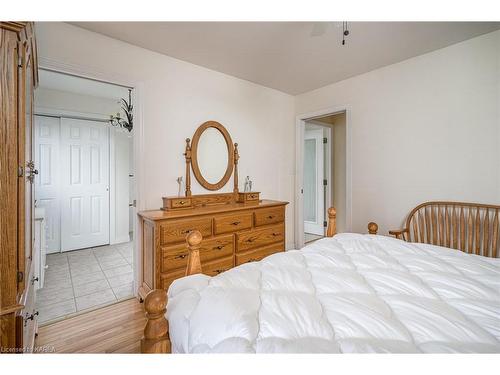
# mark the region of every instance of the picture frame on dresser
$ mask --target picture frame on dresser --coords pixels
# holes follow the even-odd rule
[[[230,134],[223,125],[215,121],[207,121],[196,130],[192,143],[189,138],[185,140],[186,185],[184,197],[175,196],[162,198],[164,204],[160,209],[138,212],[142,237],[141,248],[142,267],[138,293],[142,301],[149,291],[156,289],[167,289],[176,278],[185,277],[188,260],[188,250],[185,245],[186,234],[199,230],[203,237],[199,250],[203,273],[213,276],[244,263],[258,261],[271,254],[285,250],[285,218],[287,202],[261,199],[260,192],[240,192],[238,186],[238,162],[240,157],[237,143],[233,143]],[[204,175],[198,159],[202,156],[199,151],[200,139],[207,129],[213,129],[220,132],[227,150],[227,164],[222,163],[218,168],[222,171],[220,180],[212,181]],[[195,177],[202,187],[211,191],[222,189],[233,176],[233,191],[228,193],[191,194],[191,168]],[[222,150],[219,154],[224,156],[226,150]],[[220,163],[219,159],[214,162]]]

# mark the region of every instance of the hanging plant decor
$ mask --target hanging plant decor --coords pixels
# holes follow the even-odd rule
[[[111,126],[120,127],[126,129],[131,132],[133,128],[133,107],[131,99],[131,89],[129,89],[129,96],[128,103],[125,99],[121,98],[120,102],[123,106],[121,108],[125,114],[125,118],[122,118],[118,112],[116,115],[111,115],[109,122]]]

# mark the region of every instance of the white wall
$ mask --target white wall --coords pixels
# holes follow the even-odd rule
[[[303,94],[296,97],[296,115],[333,107],[348,106],[352,132],[352,230],[366,232],[366,224],[372,220],[378,222],[382,233],[386,234],[388,229],[399,227],[409,210],[420,202],[437,199],[494,203],[500,203],[500,122],[499,117],[500,67],[500,30],[424,55]]]
[[[264,198],[293,201],[294,185],[294,135],[290,128],[294,121],[294,98],[289,95],[220,73],[156,53],[63,23],[41,23],[37,24],[37,42],[42,63],[45,58],[70,65],[85,66],[104,75],[119,76],[140,84],[144,133],[144,149],[142,163],[136,167],[145,207],[149,209],[160,208],[162,196],[177,194],[176,177],[184,175],[185,165],[183,154],[186,137],[191,137],[198,126],[206,120],[220,121],[229,131],[234,141],[238,143],[241,158],[239,162],[240,182],[244,180],[243,176],[250,175],[254,183],[255,190],[261,191]],[[287,245],[293,246],[293,203],[287,207]],[[193,180],[193,194],[205,191]],[[223,191],[232,191],[232,185],[228,184]]]

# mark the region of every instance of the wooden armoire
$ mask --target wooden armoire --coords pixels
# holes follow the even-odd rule
[[[32,145],[33,133],[33,93],[38,81],[37,54],[33,22],[0,22],[0,353],[12,353],[32,350],[36,327],[37,315],[33,305],[34,295],[33,239],[34,235],[34,205],[33,186],[37,171],[34,166]]]

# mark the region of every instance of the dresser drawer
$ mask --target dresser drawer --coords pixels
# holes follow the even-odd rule
[[[192,204],[191,198],[175,198],[171,199],[171,208],[184,208],[191,207],[191,202]]]
[[[216,216],[214,219],[214,233],[217,234],[228,233],[237,231],[251,228],[252,224],[252,213],[237,214],[228,216]]]
[[[264,258],[270,255],[275,253],[284,251],[284,247],[282,243],[279,243],[268,246],[242,253],[238,253],[236,256],[236,266],[246,263],[251,262],[259,261]]]
[[[280,207],[276,208],[261,210],[256,210],[254,213],[254,220],[255,226],[260,226],[277,223],[283,222],[285,218],[284,215],[284,209]]]
[[[160,278],[161,278],[160,284],[160,288],[165,289],[163,290],[168,290],[168,289],[173,281],[177,279],[185,276],[185,270],[178,270],[180,271],[173,272],[166,274],[161,274]]]
[[[232,268],[233,268],[233,256],[214,261],[202,265],[202,273],[207,275],[210,276],[215,276],[219,274]]]
[[[233,254],[233,235],[228,235],[202,241],[200,249],[200,259],[203,267],[204,263],[219,258],[230,256]],[[170,272],[174,270],[182,269],[185,270],[187,266],[188,249],[186,244],[180,244],[178,245],[170,246],[161,248],[162,257],[161,270],[163,272]]]
[[[254,230],[242,233],[237,233],[237,251],[240,252],[248,250],[265,245],[283,241],[284,239],[284,224],[278,224],[267,228]]]
[[[160,224],[160,244],[162,245],[181,242],[185,242],[187,234],[191,231],[196,230],[200,231],[203,237],[209,237],[212,233],[212,218],[204,218],[202,219],[196,219],[178,220]]]

